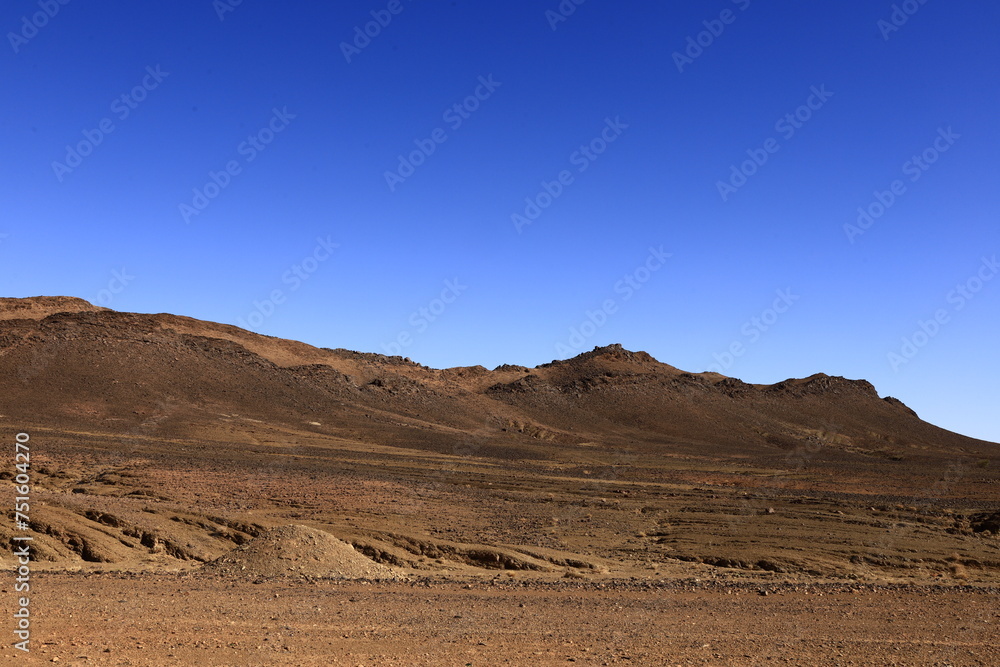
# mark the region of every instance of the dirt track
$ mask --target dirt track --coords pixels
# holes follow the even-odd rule
[[[563,583],[526,583],[506,578],[469,584],[442,582],[380,583],[270,580],[259,583],[238,583],[215,577],[53,573],[38,576],[37,658],[79,665],[558,665],[575,664],[594,665],[1000,665],[997,592],[943,587],[860,587],[723,585],[676,582],[660,585],[645,582]]]

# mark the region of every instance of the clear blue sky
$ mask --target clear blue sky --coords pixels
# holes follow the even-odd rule
[[[998,442],[1000,282],[990,262],[1000,251],[999,5],[965,0],[909,2],[894,16],[891,1],[616,3],[587,0],[563,17],[558,2],[264,2],[260,0],[116,3],[11,0],[0,11],[1,46],[0,277],[5,296],[74,295],[120,310],[185,314],[328,347],[399,353],[434,367],[541,363],[616,341],[691,372],[713,368],[753,383],[823,373],[870,379],[883,395],[897,395],[931,423]],[[873,214],[858,226],[859,206]]]

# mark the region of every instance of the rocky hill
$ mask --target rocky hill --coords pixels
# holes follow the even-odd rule
[[[967,563],[994,577],[998,471],[997,446],[928,425],[896,398],[881,398],[870,382],[820,375],[756,386],[713,373],[688,373],[617,344],[532,368],[516,365],[433,369],[400,357],[316,347],[187,317],[116,312],[70,298],[0,299],[0,422],[8,433],[31,433],[34,543],[39,558],[52,562],[125,563],[138,568],[209,562],[277,526],[306,522],[393,568],[456,571],[496,568],[541,572],[665,569],[667,563],[820,574],[871,573],[873,568],[900,568],[921,577]],[[9,544],[10,529],[0,525],[0,540]]]

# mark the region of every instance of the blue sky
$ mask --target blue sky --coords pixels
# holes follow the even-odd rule
[[[431,366],[538,364],[616,341],[688,371],[717,370],[754,383],[822,373],[870,379],[883,395],[896,395],[933,424],[998,442],[1000,285],[994,259],[1000,251],[998,86],[1000,6],[981,2],[765,2],[749,0],[673,3],[412,1],[325,3],[207,0],[94,7],[94,3],[14,0],[0,10],[2,80],[0,274],[6,296],[75,295],[119,310],[184,314],[329,347],[399,353]]]

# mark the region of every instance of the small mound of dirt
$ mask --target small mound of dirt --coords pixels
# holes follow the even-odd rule
[[[257,537],[203,566],[205,571],[221,574],[249,577],[298,576],[378,579],[395,577],[394,572],[387,566],[374,562],[356,551],[352,546],[323,531],[300,525],[289,525],[266,531]]]

